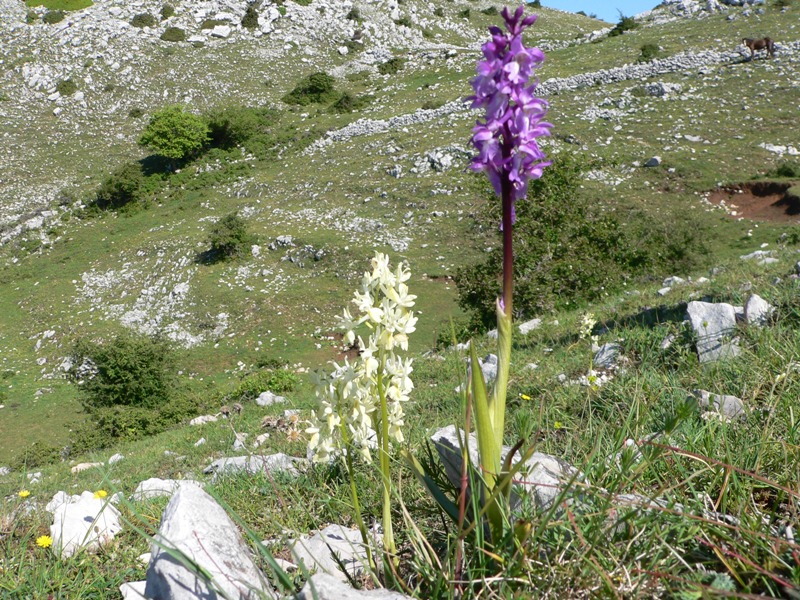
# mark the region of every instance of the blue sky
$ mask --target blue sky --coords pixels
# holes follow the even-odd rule
[[[575,0],[541,0],[543,6],[565,10],[573,12],[583,11],[587,14],[596,14],[600,19],[616,24],[619,20],[619,9],[626,16],[632,16],[641,12],[651,9],[660,4],[660,0],[603,0],[597,1]]]

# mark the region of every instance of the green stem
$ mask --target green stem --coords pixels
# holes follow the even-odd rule
[[[389,443],[388,407],[383,382],[383,376],[385,364],[384,350],[382,348],[379,352],[379,366],[377,374],[377,384],[380,402],[381,422],[379,437],[379,461],[383,485],[383,507],[382,511],[384,532],[384,549],[388,557],[396,555],[396,548],[394,540],[391,516],[391,489]]]

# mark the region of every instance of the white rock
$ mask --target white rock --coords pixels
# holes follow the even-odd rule
[[[294,476],[300,475],[297,466],[301,460],[282,453],[278,454],[230,457],[216,460],[204,470],[204,474],[212,474],[214,482],[220,475],[228,475],[241,473],[250,474],[282,472]]]
[[[303,536],[289,545],[289,550],[294,560],[298,564],[303,563],[308,570],[315,570],[324,572],[342,581],[347,581],[348,574],[352,578],[360,576],[368,566],[367,556],[361,534],[357,529],[350,529],[334,524],[327,527],[312,536]],[[376,533],[372,545],[374,549],[382,546],[382,536]],[[343,566],[347,574],[342,572],[339,562]]]
[[[231,35],[232,30],[230,26],[224,25],[216,25],[212,30],[210,36],[219,38],[226,39]]]
[[[191,485],[197,487],[202,485],[194,480],[179,480],[154,478],[150,478],[139,483],[132,496],[132,500],[137,501],[158,497],[167,496],[171,496],[181,488]]]
[[[282,396],[277,395],[270,391],[264,391],[257,397],[255,401],[258,406],[266,407],[271,405],[285,402],[286,398]]]
[[[91,469],[92,468],[101,467],[105,466],[100,462],[90,462],[86,463],[80,463],[76,465],[71,468],[71,474],[77,474],[84,471]]]
[[[743,311],[744,320],[749,324],[759,326],[767,325],[775,309],[771,305],[758,295],[752,294],[746,302]]]
[[[213,422],[217,421],[217,416],[213,415],[202,415],[204,416],[199,416],[189,421],[189,425],[194,426],[202,425]]]
[[[215,586],[228,598],[235,600],[253,600],[276,597],[254,562],[250,549],[244,542],[236,526],[216,501],[198,486],[184,486],[176,493],[165,508],[159,530],[151,547],[152,556],[147,573],[145,597],[175,600],[195,600],[199,598],[214,600],[220,597],[197,572],[171,556],[170,552],[185,556],[210,575]]]
[[[119,588],[124,600],[141,600],[146,597],[144,595],[146,583],[145,581],[139,581],[135,582],[130,582],[122,584]]]
[[[519,331],[522,335],[526,335],[532,331],[539,328],[542,324],[542,320],[539,318],[535,318],[519,325]]]
[[[108,459],[108,465],[112,465],[123,460],[124,460],[124,456],[122,454],[116,453]]]
[[[294,600],[412,600],[412,598],[396,592],[384,589],[364,590],[356,590],[333,576],[322,573],[317,573],[308,579],[305,585]]]
[[[54,516],[54,522],[50,529],[53,542],[52,549],[55,554],[63,558],[72,557],[81,547],[94,552],[101,546],[111,541],[122,528],[119,522],[120,513],[112,503],[102,498],[96,498],[92,492],[85,491],[80,495],[69,496],[64,492],[58,492],[48,504],[46,510]]]

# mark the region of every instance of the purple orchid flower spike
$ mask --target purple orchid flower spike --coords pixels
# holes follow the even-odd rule
[[[522,37],[524,30],[536,21],[537,15],[524,16],[524,7],[519,5],[512,15],[507,6],[501,11],[506,31],[494,26],[490,27],[491,40],[482,46],[484,60],[479,61],[472,84],[475,94],[469,97],[473,108],[485,108],[485,121],[477,121],[471,141],[478,151],[471,164],[471,169],[486,173],[497,195],[502,199],[503,213],[501,228],[504,233],[504,267],[503,306],[507,314],[511,314],[512,269],[511,229],[516,217],[515,202],[526,197],[528,180],[540,178],[544,168],[551,164],[538,146],[537,138],[548,135],[551,124],[544,121],[548,106],[546,101],[535,96],[536,81],[530,82],[533,70],[541,65],[545,58],[543,52],[537,48],[525,48]]]

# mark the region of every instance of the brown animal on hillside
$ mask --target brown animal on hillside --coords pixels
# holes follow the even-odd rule
[[[774,57],[775,51],[773,39],[766,37],[761,39],[745,38],[741,41],[745,46],[751,50],[751,60],[754,58],[755,52],[760,50],[765,49],[770,57]]]

